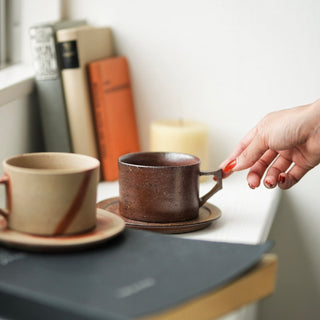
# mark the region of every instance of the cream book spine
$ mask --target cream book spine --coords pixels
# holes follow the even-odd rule
[[[112,56],[113,54],[113,48],[111,30],[107,27],[101,27],[84,26],[62,30],[57,31],[57,39],[62,68],[62,73],[63,85],[66,102],[66,106],[68,117],[73,148],[74,153],[85,154],[99,159],[93,112],[91,104],[90,95],[87,72],[87,64],[92,61]]]

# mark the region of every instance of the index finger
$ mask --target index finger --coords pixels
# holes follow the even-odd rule
[[[239,156],[237,158],[237,164],[233,169],[233,171],[237,171],[249,168],[253,166],[265,153],[269,148],[269,147],[265,142],[259,135],[255,135],[252,140]]]
[[[225,168],[228,163],[233,160],[237,158],[248,146],[252,141],[255,136],[257,131],[256,127],[255,127],[249,131],[241,140],[237,145],[231,154],[221,163],[219,167],[221,168]],[[224,173],[224,177],[230,176],[229,175],[233,172],[231,172],[228,174]]]

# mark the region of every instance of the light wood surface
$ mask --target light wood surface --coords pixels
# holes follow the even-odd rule
[[[245,305],[259,300],[273,293],[275,288],[277,265],[277,256],[273,254],[265,254],[257,265],[239,278],[218,290],[210,292],[176,307],[151,316],[141,318],[141,320],[177,320],[194,319],[201,320],[210,319],[215,319]]]

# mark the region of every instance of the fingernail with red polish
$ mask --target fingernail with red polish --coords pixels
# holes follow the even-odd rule
[[[283,184],[284,182],[285,184],[285,176],[284,176],[280,174],[278,179],[279,183]]]
[[[230,161],[223,170],[225,174],[226,173],[229,173],[237,164],[237,159],[233,159],[235,160]]]
[[[265,180],[265,183],[268,188],[273,188],[274,186],[269,180]]]
[[[248,183],[248,184],[251,189],[255,189],[255,186],[250,183]]]

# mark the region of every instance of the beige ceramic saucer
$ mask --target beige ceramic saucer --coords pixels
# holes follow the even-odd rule
[[[221,215],[221,210],[212,204],[206,202],[199,210],[199,217],[188,221],[169,223],[153,223],[134,220],[129,219],[122,216],[119,212],[119,197],[114,197],[102,201],[97,204],[97,207],[111,212],[116,214],[122,218],[125,222],[127,227],[148,230],[157,232],[175,234],[180,233],[184,233],[199,230],[204,228],[210,225],[214,220],[218,219]]]
[[[125,226],[123,219],[112,213],[101,209],[97,209],[97,223],[95,229],[86,233],[67,236],[47,237],[34,235],[23,233],[8,229],[0,230],[0,243],[1,243],[7,246],[33,251],[40,251],[44,252],[53,251],[67,251],[89,247],[113,238],[124,230]]]

